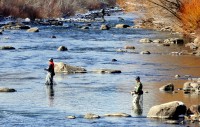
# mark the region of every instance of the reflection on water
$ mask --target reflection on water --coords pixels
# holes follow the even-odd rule
[[[48,96],[49,102],[49,106],[52,107],[54,103],[54,90],[53,85],[46,85],[46,88]]]

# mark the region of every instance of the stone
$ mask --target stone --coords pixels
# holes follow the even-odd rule
[[[104,74],[105,73],[113,74],[116,73],[121,73],[121,70],[117,70],[107,69],[98,69],[100,70],[95,70],[95,72]]]
[[[170,44],[166,43],[164,43],[163,46],[170,46]]]
[[[11,46],[2,46],[1,48],[0,46],[0,50],[15,50],[15,48]]]
[[[150,51],[143,51],[141,52],[139,53],[141,54],[151,54]]]
[[[138,42],[145,43],[151,43],[153,41],[148,38],[144,38],[142,39]]]
[[[152,41],[154,42],[152,43],[163,43],[161,39],[156,39]]]
[[[175,75],[175,78],[180,78],[182,76],[178,75]]]
[[[27,32],[39,32],[39,28],[35,27],[28,29]]]
[[[174,91],[174,85],[171,83],[168,84],[163,86],[158,89],[161,91]]]
[[[195,114],[196,115],[200,114],[200,105],[193,105],[189,107],[187,111],[187,115]]]
[[[130,49],[134,50],[136,48],[133,46],[125,46],[124,49]]]
[[[56,38],[56,36],[54,35],[52,36],[50,37],[52,38]]]
[[[112,62],[116,62],[117,60],[116,59],[112,59]]]
[[[179,45],[184,44],[184,40],[180,38],[168,38],[170,39],[166,39],[165,38],[164,43],[172,44],[176,44]]]
[[[61,46],[56,50],[61,51],[68,51],[68,48],[64,46]]]
[[[131,26],[124,24],[123,24],[118,24],[114,27],[117,28],[127,28]]]
[[[87,26],[82,26],[81,29],[85,30],[90,28]]]
[[[112,114],[106,114],[103,116],[108,117],[131,117],[131,115],[124,113],[114,113]]]
[[[200,91],[200,83],[198,82],[189,81],[185,83],[184,82],[183,89],[185,91]]]
[[[87,70],[81,67],[74,66],[68,65],[62,62],[56,63],[55,61],[54,66],[54,68],[55,72],[60,73],[69,73],[67,74],[74,73],[87,73]]]
[[[172,102],[167,103],[159,105],[158,105],[151,107],[151,108],[148,113],[147,116],[149,118],[159,118],[164,119],[162,118],[167,119],[178,119],[179,117],[179,115],[185,115],[186,111],[187,108],[183,102],[178,101],[174,101]]]
[[[12,88],[0,88],[0,92],[16,92],[16,90]]]
[[[100,30],[109,30],[111,28],[107,25],[103,24],[102,26],[101,24]]]
[[[99,119],[101,117],[99,115],[91,114],[93,113],[89,113],[85,115],[84,118],[87,119]]]
[[[68,119],[76,119],[76,117],[74,116],[67,116]]]

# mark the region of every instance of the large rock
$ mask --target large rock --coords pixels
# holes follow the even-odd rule
[[[61,51],[68,51],[67,47],[63,46],[61,46],[56,50]]]
[[[93,72],[102,73],[102,74],[107,73],[113,74],[116,73],[121,73],[121,70],[117,70],[107,69],[98,69],[100,70],[96,70]]]
[[[124,24],[123,24],[118,24],[114,27],[117,28],[127,28],[131,26]]]
[[[153,106],[149,111],[147,115],[147,117],[152,118],[157,118],[172,119],[178,119],[179,115],[185,115],[187,107],[186,109],[186,107],[183,102],[176,101],[172,101],[174,102],[171,102],[159,105]]]
[[[107,25],[103,24],[102,26],[101,24],[100,30],[109,30],[111,28]]]
[[[16,92],[16,90],[12,88],[0,88],[0,92]]]
[[[159,90],[164,91],[174,91],[174,85],[171,83],[168,84],[163,86],[159,88]]]
[[[2,46],[1,48],[0,46],[0,50],[14,50],[15,48],[11,46]]]
[[[55,63],[55,65],[53,66],[55,66],[54,70],[56,71],[54,72],[63,73],[86,73],[87,72],[86,69],[85,69],[81,67],[73,66],[65,64],[62,62],[58,62],[60,63]]]
[[[179,44],[177,45],[181,44],[184,44],[184,40],[180,38],[168,38],[170,39],[166,39],[165,38],[164,43],[173,44]]]
[[[195,82],[189,81],[185,83],[184,82],[183,89],[185,91],[195,91],[200,92],[200,83],[199,82]]]
[[[27,32],[39,32],[39,28],[35,27],[28,29]]]

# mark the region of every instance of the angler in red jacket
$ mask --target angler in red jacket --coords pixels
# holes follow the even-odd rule
[[[52,58],[50,59],[49,60],[49,67],[44,69],[48,72],[46,78],[46,83],[44,84],[49,85],[53,85],[53,76],[55,76],[54,67],[54,63]]]

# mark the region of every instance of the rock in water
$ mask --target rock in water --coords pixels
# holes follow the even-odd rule
[[[127,28],[131,26],[124,24],[123,24],[118,24],[114,27],[117,28]]]
[[[39,28],[35,27],[28,29],[27,32],[39,32]]]
[[[61,51],[68,51],[67,47],[63,46],[61,46],[56,50]]]
[[[58,62],[60,63],[55,63],[55,69],[54,67],[55,72],[62,73],[86,73],[87,72],[86,69],[85,69],[81,67],[73,66],[65,64],[62,62]]]
[[[103,24],[102,26],[101,24],[100,30],[109,30],[111,28],[107,25]]]
[[[131,115],[124,113],[114,113],[112,114],[106,114],[103,116],[110,117],[131,117]]]
[[[15,48],[11,46],[2,46],[1,48],[0,46],[0,50],[14,50]]]
[[[0,92],[16,92],[16,90],[12,88],[0,88]]]
[[[168,83],[170,84],[165,85],[160,88],[159,89],[159,90],[164,91],[174,91],[174,85],[172,83]]]
[[[149,111],[147,115],[147,117],[152,118],[157,118],[172,119],[178,119],[179,115],[182,115],[186,113],[186,110],[187,108],[183,102],[176,101],[172,101],[174,102],[171,102],[159,105],[153,106]]]
[[[89,113],[85,115],[84,118],[87,119],[96,119],[101,118],[99,117],[101,116],[97,115],[91,113]]]

